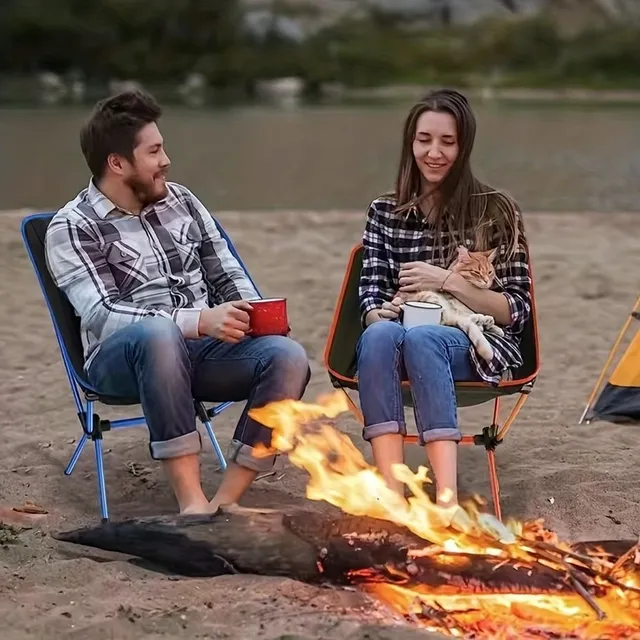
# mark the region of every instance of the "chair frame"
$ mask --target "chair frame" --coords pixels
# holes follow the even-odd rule
[[[88,441],[93,441],[98,490],[98,499],[102,522],[109,522],[109,514],[103,456],[103,434],[108,431],[137,426],[147,425],[144,416],[112,420],[105,419],[95,412],[95,404],[101,402],[106,405],[132,406],[137,403],[124,402],[120,403],[105,402],[105,397],[82,376],[75,369],[47,291],[41,272],[36,262],[32,248],[27,237],[27,229],[30,223],[36,220],[52,220],[54,213],[34,213],[22,219],[21,226],[21,236],[36,276],[49,313],[65,370],[77,410],[77,414],[83,433],[64,471],[64,475],[71,476]],[[227,463],[213,428],[212,421],[235,402],[229,401],[223,402],[207,409],[204,403],[194,399],[196,414],[205,429],[210,440],[222,470],[226,469]],[[247,268],[221,224],[212,216],[218,229],[228,245],[229,249],[244,270],[257,292],[261,295]],[[62,292],[57,290],[69,306],[69,302]]]
[[[466,393],[473,395],[474,399],[458,406],[473,406],[493,401],[493,415],[491,424],[475,435],[463,435],[460,444],[467,445],[484,446],[486,450],[492,499],[496,517],[502,521],[502,514],[500,498],[500,488],[496,465],[495,450],[504,439],[532,391],[540,370],[540,360],[537,315],[533,274],[530,266],[532,282],[531,289],[531,319],[535,364],[532,372],[525,376],[517,379],[502,381],[496,386],[483,382],[459,382],[455,385],[458,399],[464,398]],[[333,369],[331,365],[331,353],[336,335],[341,313],[348,291],[355,262],[359,259],[364,246],[360,243],[352,248],[336,305],[324,352],[324,362],[333,386],[342,390],[348,399],[350,410],[360,423],[364,424],[363,412],[350,395],[349,390],[358,391],[357,376],[349,377]],[[501,396],[518,394],[518,398],[504,422],[500,423]],[[413,435],[405,435],[405,443],[420,444],[419,436]],[[404,395],[409,391],[409,381],[402,381]],[[405,401],[405,407],[411,405]]]

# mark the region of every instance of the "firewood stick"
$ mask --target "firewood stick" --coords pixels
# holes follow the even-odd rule
[[[430,606],[425,603],[421,603],[421,615],[426,618],[435,623],[450,634],[462,637],[464,631],[458,625],[454,615],[450,614],[444,609],[436,603],[435,607]]]
[[[609,570],[606,575],[612,575],[620,568],[633,556],[640,551],[640,539],[639,542],[618,558],[618,559]]]
[[[540,560],[545,560],[546,562],[550,562],[556,565],[561,569],[563,569],[572,575],[572,577],[580,582],[586,587],[590,587],[594,586],[592,580],[578,568],[569,564],[567,560],[561,557],[557,557],[551,552],[543,550],[539,550],[532,553],[536,557]]]
[[[572,551],[561,549],[551,544],[544,542],[529,543],[537,547],[542,548],[553,553],[558,553],[566,557],[569,557],[578,560],[587,566],[591,566],[597,563],[601,563],[607,567],[613,566],[612,563],[602,558],[598,558],[592,557]]]
[[[602,620],[607,617],[603,610],[598,605],[591,595],[575,576],[570,568],[569,571],[569,578],[572,585],[576,592],[582,597],[592,610],[596,613],[598,620]]]
[[[612,574],[612,569],[604,570],[599,570],[594,566],[595,562],[588,563],[590,558],[585,556],[577,558],[585,565],[579,568],[581,574],[588,573],[593,577],[597,577],[609,583],[622,589],[636,593],[640,593],[640,588],[630,585],[625,584],[615,578]],[[580,555],[572,552],[567,552],[547,543],[537,543],[529,544],[528,542],[527,546],[543,546],[544,550],[551,554],[556,553],[561,556],[565,556],[575,557]],[[620,561],[626,554],[628,560],[633,549],[639,547],[636,545],[623,554],[617,562],[621,567],[625,560],[621,564]],[[576,569],[575,565],[571,564],[572,568]],[[559,558],[552,561],[559,562]]]

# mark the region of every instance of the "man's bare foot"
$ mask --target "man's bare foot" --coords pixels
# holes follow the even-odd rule
[[[271,508],[259,508],[243,507],[235,503],[229,503],[231,504],[221,505],[222,511],[233,514],[243,514],[247,515],[258,514],[270,514],[277,513],[278,510]]]
[[[204,502],[195,503],[187,505],[179,511],[181,515],[200,515],[209,514],[213,512],[213,511],[209,502],[205,500]]]

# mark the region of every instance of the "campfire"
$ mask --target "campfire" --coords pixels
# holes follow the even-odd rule
[[[332,427],[331,421],[348,409],[345,396],[337,392],[312,403],[281,401],[252,411],[252,416],[272,430],[272,449],[258,454],[286,453],[293,464],[310,474],[305,494],[311,500],[326,501],[349,515],[373,518],[406,528],[424,544],[409,544],[404,555],[383,557],[375,566],[351,569],[346,573],[348,581],[373,596],[413,624],[456,637],[497,639],[558,638],[640,638],[640,542],[619,555],[604,545],[572,545],[559,541],[554,533],[546,529],[542,521],[502,523],[482,510],[483,502],[478,497],[463,506],[470,519],[463,533],[449,527],[451,514],[431,501],[424,488],[430,481],[424,466],[414,474],[406,465],[397,465],[393,474],[406,484],[410,495],[406,501],[388,488],[376,469],[368,464],[349,438]],[[368,536],[356,532],[342,535],[355,547],[363,547]]]
[[[385,616],[454,637],[498,640],[583,639],[640,639],[640,544],[633,541],[610,541],[570,544],[563,542],[540,521],[503,523],[484,511],[482,501],[476,497],[464,506],[466,518],[456,520],[456,529],[450,526],[451,514],[430,501],[424,485],[430,482],[425,467],[415,472],[400,464],[393,473],[408,486],[408,500],[389,490],[377,470],[368,464],[348,437],[334,429],[331,422],[347,408],[344,395],[332,394],[313,403],[282,401],[252,411],[253,417],[272,429],[272,451],[262,450],[257,454],[286,453],[293,464],[309,473],[306,495],[310,500],[327,502],[339,509],[337,517],[325,514],[330,508],[315,511],[299,509],[288,512],[227,506],[214,514],[195,516],[161,516],[115,522],[54,534],[55,539],[138,556],[169,571],[187,576],[212,577],[236,572],[286,577],[315,584],[355,587],[380,603]]]

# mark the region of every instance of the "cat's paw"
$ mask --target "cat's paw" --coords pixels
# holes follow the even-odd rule
[[[495,327],[495,321],[493,317],[488,315],[482,314],[472,314],[469,318],[470,321],[477,325],[485,331],[489,331]]]

